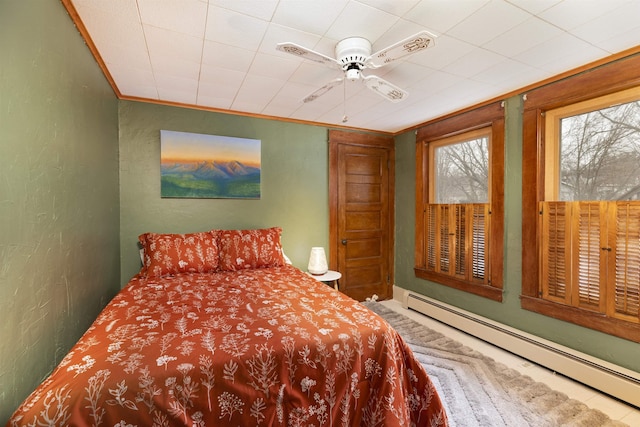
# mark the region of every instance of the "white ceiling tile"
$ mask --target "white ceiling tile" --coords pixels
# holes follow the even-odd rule
[[[359,0],[360,2],[389,13],[398,16],[402,16],[409,11],[419,3],[419,0]]]
[[[493,0],[488,3],[447,32],[451,36],[455,37],[476,46],[482,46],[499,35],[504,33],[528,19],[532,15],[519,8],[503,1],[497,0]]]
[[[262,114],[262,112],[266,106],[265,104],[256,102],[255,100],[249,99],[250,100],[241,101],[236,98],[230,108],[231,111],[237,111],[246,113],[257,114]]]
[[[505,57],[496,53],[487,50],[477,49],[462,57],[442,69],[442,71],[462,77],[468,78],[478,74],[485,70],[498,64],[505,60]]]
[[[512,57],[528,50],[537,45],[564,32],[556,27],[536,17],[532,17],[526,21],[502,34],[485,44],[483,47],[505,56]]]
[[[463,78],[447,73],[439,71],[433,71],[421,80],[405,88],[412,96],[429,97],[439,92],[445,91],[449,88],[459,83]]]
[[[243,83],[238,92],[235,103],[251,103],[263,105],[267,105],[276,94],[280,88],[284,85],[284,81],[266,77],[251,75],[247,75],[243,82]]]
[[[196,104],[197,86],[197,81],[188,79],[180,78],[174,76],[156,75],[155,77],[158,84],[158,92],[160,99],[164,99],[172,102],[176,102],[188,104]]]
[[[573,34],[597,46],[606,41],[614,38],[626,33],[631,32],[637,34],[636,43],[640,43],[640,1],[635,1],[613,10],[583,24],[578,26],[573,30]]]
[[[134,20],[139,22],[138,9],[136,2],[131,0],[114,0],[106,1],[84,0],[72,0],[71,2],[82,18],[84,23],[96,24],[96,19],[101,20],[102,19],[113,22],[114,18],[117,21],[127,21]]]
[[[216,103],[215,107],[220,107],[221,103],[226,103],[227,107],[231,105],[246,75],[235,71],[223,69],[208,69],[206,73],[214,74],[217,76],[217,80],[200,79],[197,91],[197,105],[205,105],[209,100],[216,99]]]
[[[202,61],[203,65],[207,65],[245,72],[249,69],[255,55],[254,51],[207,40],[205,40],[202,56]]]
[[[144,42],[140,46],[133,42],[124,45],[113,43],[109,41],[101,41],[97,46],[101,57],[105,63],[108,63],[114,66],[120,65],[151,69],[150,61]]]
[[[563,0],[507,0],[512,4],[532,14],[536,15],[556,5]]]
[[[294,60],[277,56],[260,53],[257,53],[251,66],[248,72],[254,75],[268,77],[286,81],[290,76],[299,67],[299,62]]]
[[[306,61],[303,61],[295,72],[291,76],[289,80],[294,83],[307,84],[319,88],[328,82],[343,75],[342,71],[338,70],[333,70],[327,67]]]
[[[567,71],[607,55],[607,52],[597,48],[586,42],[572,35],[564,33],[546,41],[514,57],[517,61],[545,70],[553,75],[563,71]]]
[[[257,49],[261,42],[269,22],[236,12],[218,7],[209,6],[205,39],[213,41],[225,44],[253,50]]]
[[[115,65],[107,64],[111,75],[118,84],[118,88],[123,95],[140,97],[145,98],[158,99],[158,94],[156,89],[154,76],[149,67],[140,69],[133,66],[129,66],[121,64]]]
[[[445,33],[453,27],[487,4],[491,0],[475,0],[457,1],[454,8],[450,1],[436,1],[422,1],[406,14],[403,18],[424,26],[427,29],[441,33]]]
[[[155,76],[161,75],[172,76],[192,80],[197,80],[199,77],[201,65],[199,62],[188,61],[174,58],[170,56],[160,55],[152,57],[152,68]]]
[[[276,95],[271,100],[268,105],[267,108],[271,107],[280,109],[289,108],[293,112],[302,105],[302,100],[315,89],[307,85],[303,85],[289,82],[283,85]]]
[[[328,30],[348,3],[347,0],[325,0],[321,1],[281,0],[274,14],[272,22],[277,24],[320,36],[324,35]]]
[[[226,68],[217,67],[208,65],[202,65],[199,81],[200,90],[199,91],[201,94],[203,89],[210,90],[214,90],[226,92],[231,91],[237,91],[240,87],[247,74],[246,72],[233,70]]]
[[[406,62],[405,63],[389,65],[375,70],[368,71],[364,74],[368,75],[372,74],[383,78],[395,84],[396,83],[403,86],[408,86],[423,79],[430,74],[432,70],[417,64]]]
[[[141,57],[140,53],[146,50],[145,39],[135,5],[128,0],[119,0],[112,2],[96,2],[85,0],[74,4],[78,11],[82,15],[84,24],[91,29],[91,38],[104,61],[114,64],[125,63],[132,57]],[[142,55],[143,59],[148,55]],[[127,59],[122,58],[125,55]]]
[[[337,40],[341,40],[348,37],[355,36],[363,37],[369,40],[376,40],[390,28],[391,28],[399,18],[381,10],[351,0],[346,6],[328,30],[325,36]]]
[[[275,117],[282,117],[289,118],[294,114],[295,110],[291,107],[290,103],[282,103],[280,104],[270,103],[262,109],[261,114],[268,116]]]
[[[565,30],[572,30],[578,26],[604,15],[610,11],[615,9],[621,5],[628,2],[628,0],[563,0],[563,1],[539,14],[541,18]]]
[[[144,26],[145,34],[149,51],[149,56],[153,64],[155,57],[170,57],[179,60],[185,60],[199,63],[201,61],[203,48],[203,39],[152,26]]]
[[[142,23],[201,38],[204,34],[207,15],[207,4],[199,0],[182,0],[179,2],[163,0],[162,7],[158,7],[158,0],[137,0],[137,2]]]
[[[462,57],[468,54],[474,50],[474,46],[470,44],[445,35],[436,38],[435,46],[414,55],[407,57],[406,61],[422,65],[432,69],[442,69]]]
[[[211,96],[207,96],[203,95],[198,97],[196,105],[209,108],[216,109],[227,110],[231,110],[231,106],[233,102],[233,98],[226,98],[215,96],[216,95]]]
[[[304,84],[295,83],[290,81],[288,81],[275,96],[273,100],[280,100],[285,98],[287,99],[294,100],[301,103],[303,98],[313,91],[317,89],[316,87]]]
[[[371,110],[371,109],[381,105],[388,106],[388,101],[364,86],[359,88],[354,90],[352,95],[347,98],[345,103],[341,106],[341,110],[350,117],[358,116],[363,112]]]
[[[516,89],[525,85],[527,81],[532,81],[528,78],[531,74],[540,76],[542,74],[540,69],[536,69],[520,62],[509,59],[505,60],[473,76],[473,80],[489,85],[499,85],[507,91],[511,91]],[[452,88],[455,90],[458,88]]]
[[[318,122],[339,124],[343,123],[347,125],[353,125],[353,120],[349,114],[345,114],[345,112],[341,104],[333,108],[328,110],[323,114],[317,117],[316,119]]]
[[[119,87],[120,92],[123,96],[128,97],[134,97],[142,99],[159,100],[161,99],[158,93],[157,87],[155,84],[151,85],[148,84],[148,81],[143,85],[127,82],[129,81],[124,81]]]
[[[227,9],[267,21],[271,20],[274,14],[274,12],[279,1],[277,0],[208,0],[212,4]]]
[[[315,49],[321,37],[313,34],[304,32],[277,24],[270,23],[267,28],[259,49],[261,53],[273,54],[285,57],[296,58],[292,55],[275,50],[278,43],[289,42],[303,46],[309,49]],[[326,51],[320,52],[326,55],[333,56],[334,52],[333,45]]]
[[[619,34],[609,39],[599,42],[598,44],[601,49],[605,50],[610,53],[615,53],[630,49],[638,45],[640,38],[640,27],[636,27],[625,32]]]
[[[486,83],[482,83],[478,84],[478,81],[467,79],[461,79],[456,84],[449,87],[444,91],[440,91],[439,93],[448,97],[453,100],[459,99],[464,99],[468,101],[470,106],[476,103],[475,99],[488,92],[491,87]]]

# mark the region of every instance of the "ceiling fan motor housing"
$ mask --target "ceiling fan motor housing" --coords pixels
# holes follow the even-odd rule
[[[358,79],[360,72],[364,67],[364,63],[371,54],[371,44],[367,39],[360,37],[349,37],[338,42],[335,47],[336,59],[341,64],[344,71],[347,72],[347,78],[351,79],[349,73],[353,74],[353,78]]]

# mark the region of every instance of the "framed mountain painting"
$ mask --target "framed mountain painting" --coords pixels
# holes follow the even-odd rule
[[[259,199],[261,192],[261,140],[161,130],[161,198],[214,198]]]

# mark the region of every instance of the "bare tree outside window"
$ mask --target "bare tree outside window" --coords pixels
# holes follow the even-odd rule
[[[488,137],[481,137],[471,140],[439,146],[434,150],[435,156],[435,191],[434,198],[436,203],[458,204],[463,203],[488,203],[489,165]]]
[[[593,200],[640,200],[640,102],[636,101],[560,119],[560,133],[561,137],[560,150],[560,179],[559,198],[564,201]]]

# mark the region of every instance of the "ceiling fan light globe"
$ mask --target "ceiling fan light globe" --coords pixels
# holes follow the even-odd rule
[[[359,80],[361,75],[361,71],[358,69],[347,69],[345,73],[346,79],[350,81],[355,81]]]

